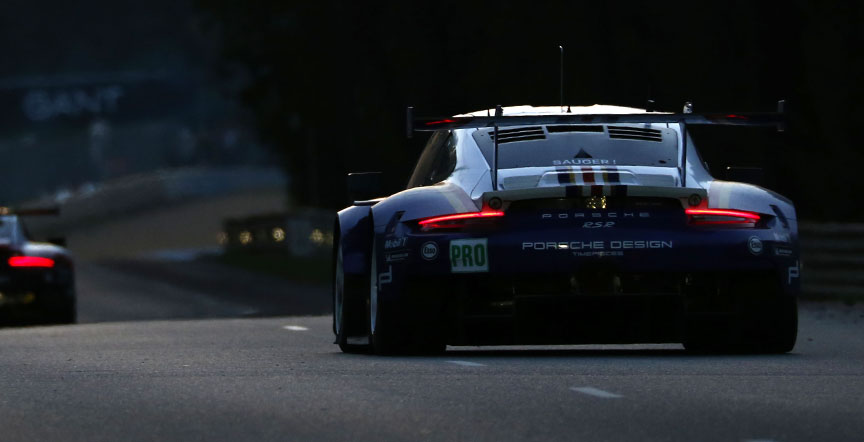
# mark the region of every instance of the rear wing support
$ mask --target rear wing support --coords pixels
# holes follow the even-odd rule
[[[498,177],[497,170],[498,172],[499,144],[499,135],[498,131],[499,127],[497,123],[494,123],[493,135],[494,139],[493,158],[493,164],[491,174],[492,186],[493,190],[498,190]],[[496,105],[495,116],[497,118],[503,116],[503,109],[500,105]]]
[[[682,158],[681,165],[680,169],[681,187],[686,187],[687,167],[687,150],[688,152],[687,138],[686,121],[682,120],[679,123],[681,132],[682,146]]]
[[[564,114],[542,115],[518,115],[504,116],[502,106],[496,106],[495,116],[475,116],[471,115],[437,118],[418,118],[414,116],[414,107],[408,107],[406,126],[408,139],[412,137],[414,132],[429,132],[433,131],[478,128],[491,128],[495,133],[495,146],[493,155],[492,176],[493,189],[497,190],[498,141],[497,132],[500,127],[507,127],[531,125],[627,124],[676,123],[681,125],[683,142],[682,187],[686,185],[686,125],[773,127],[780,133],[786,130],[785,99],[777,102],[777,112],[737,113],[710,113],[700,114],[687,112],[675,113],[603,114]]]

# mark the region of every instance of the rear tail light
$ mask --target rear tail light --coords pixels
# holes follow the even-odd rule
[[[483,211],[479,212],[473,212],[453,214],[422,219],[417,223],[423,230],[442,229],[457,228],[480,221],[504,216],[504,212],[500,211]]]
[[[716,224],[754,225],[762,218],[758,213],[728,209],[715,209],[693,208],[689,208],[684,211],[688,216],[691,224],[705,225],[706,224]]]
[[[8,263],[10,267],[23,268],[53,268],[56,262],[52,259],[43,257],[27,256],[13,256],[8,259]]]

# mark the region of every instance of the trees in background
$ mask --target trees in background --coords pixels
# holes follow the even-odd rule
[[[199,5],[223,45],[222,70],[239,81],[238,93],[255,115],[262,135],[279,153],[292,178],[292,193],[297,203],[337,207],[345,204],[345,172],[381,170],[394,190],[404,184],[423,141],[404,138],[404,109],[414,104],[422,115],[441,115],[513,104],[558,104],[558,44],[565,45],[566,102],[575,105],[603,103],[642,107],[649,96],[667,110],[678,110],[684,101],[694,101],[698,110],[771,110],[779,98],[787,98],[792,113],[790,130],[782,138],[770,133],[699,131],[697,139],[712,166],[763,165],[776,180],[774,188],[796,200],[805,217],[863,218],[864,208],[841,203],[854,186],[853,171],[861,161],[855,126],[860,117],[862,58],[856,53],[862,42],[862,6],[851,2],[826,6],[814,0],[782,3],[735,1],[714,5],[684,3],[542,2],[383,2],[379,3],[321,0],[311,3],[264,1],[199,0]]]

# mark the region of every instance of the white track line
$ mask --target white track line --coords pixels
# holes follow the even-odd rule
[[[282,328],[286,330],[297,331],[308,331],[308,328],[306,327],[295,325],[287,325]]]
[[[456,360],[452,360],[450,361],[446,361],[446,362],[466,367],[481,367],[486,365],[484,364],[466,361]]]
[[[620,398],[624,396],[609,392],[592,387],[571,387],[571,390],[577,392],[596,397],[601,398]]]

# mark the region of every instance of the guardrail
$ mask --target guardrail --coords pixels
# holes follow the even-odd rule
[[[802,263],[802,294],[809,298],[864,297],[864,224],[854,223],[817,223],[803,222],[798,225]]]
[[[231,193],[235,191],[286,187],[286,178],[280,169],[272,167],[246,167],[224,168],[197,167],[157,171],[115,179],[98,185],[63,194],[48,196],[21,204],[21,207],[60,207],[60,217],[29,218],[28,225],[33,231],[63,234],[70,229],[122,214],[126,215],[139,211],[198,198]]]

